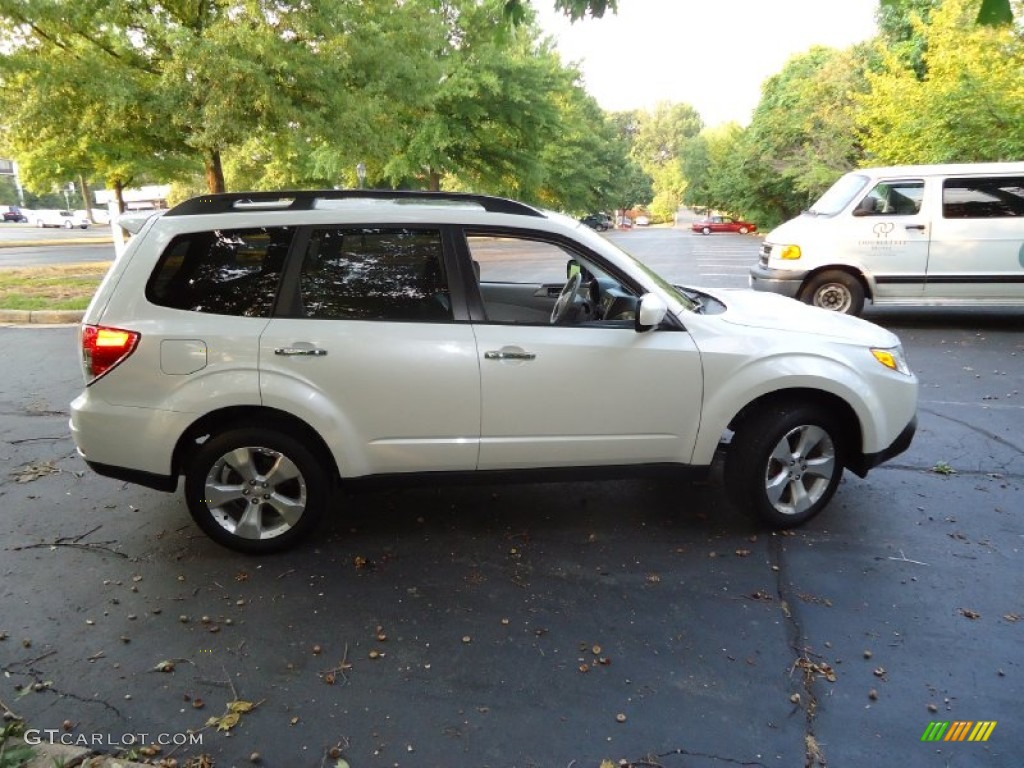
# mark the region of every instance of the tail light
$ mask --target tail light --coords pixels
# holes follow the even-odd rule
[[[87,384],[91,383],[111,370],[132,354],[136,347],[141,336],[138,332],[109,327],[87,325],[82,327],[81,339],[82,351],[82,358]]]

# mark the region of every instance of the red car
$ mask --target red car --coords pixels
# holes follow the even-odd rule
[[[757,230],[756,224],[732,218],[728,216],[714,215],[692,224],[691,230],[708,235],[714,232],[737,232],[741,234],[746,234]]]

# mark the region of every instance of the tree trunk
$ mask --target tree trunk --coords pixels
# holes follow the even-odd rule
[[[91,224],[95,225],[97,222],[93,214],[93,210],[92,203],[90,199],[91,194],[89,186],[84,176],[85,175],[79,175],[79,186],[81,195],[83,199],[83,204],[86,210],[87,216]]]
[[[436,192],[440,190],[440,174],[433,170],[428,170],[428,190]]]
[[[204,159],[206,178],[209,192],[214,194],[223,193],[226,191],[220,154],[218,150],[210,150]]]
[[[126,209],[125,203],[123,195],[124,186],[122,181],[119,179],[114,182],[115,196],[119,213],[124,213]]]

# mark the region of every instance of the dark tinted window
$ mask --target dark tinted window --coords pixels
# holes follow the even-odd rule
[[[443,263],[440,231],[400,228],[334,228],[313,230],[303,264],[300,285],[303,314],[308,317],[329,319],[442,321],[451,320],[451,305]]]
[[[173,308],[215,314],[261,317],[269,316],[273,306],[284,262],[293,234],[291,227],[223,230],[181,235],[173,239],[161,257],[147,285],[147,297],[152,303]]]
[[[952,219],[957,218],[999,218],[1024,216],[1024,177],[990,177],[986,178],[958,179],[947,179],[943,185],[943,217]]]

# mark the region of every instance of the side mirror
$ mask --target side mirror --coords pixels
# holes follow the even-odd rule
[[[636,312],[634,325],[636,332],[640,333],[650,331],[659,325],[664,319],[668,310],[667,303],[659,296],[651,292],[641,297]]]

